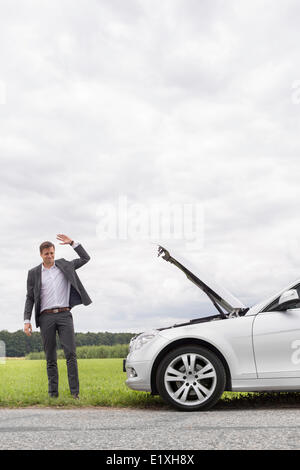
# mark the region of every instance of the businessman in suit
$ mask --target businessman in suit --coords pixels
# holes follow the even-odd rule
[[[55,260],[55,246],[49,241],[43,242],[40,246],[40,256],[44,262],[29,270],[27,281],[27,292],[24,313],[24,331],[29,337],[32,331],[31,320],[33,305],[35,306],[35,326],[40,327],[47,363],[48,385],[48,392],[50,397],[58,397],[58,376],[56,346],[56,330],[59,336],[66,358],[70,391],[74,398],[79,398],[79,383],[73,320],[71,310],[73,306],[81,304],[88,305],[92,302],[75,271],[91,259],[82,246],[63,234],[58,234],[57,239],[61,241],[60,245],[71,245],[79,257],[69,262],[63,258]]]

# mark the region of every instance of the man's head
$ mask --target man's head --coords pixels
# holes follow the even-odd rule
[[[48,267],[48,268],[52,266],[54,264],[55,254],[55,247],[53,243],[49,241],[44,241],[40,246],[40,256],[42,257],[44,266]]]

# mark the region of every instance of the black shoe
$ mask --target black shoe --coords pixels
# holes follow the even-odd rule
[[[49,393],[49,397],[52,398],[58,398],[58,393],[54,393],[56,392],[52,393]]]
[[[72,393],[72,398],[77,399],[79,399],[79,394],[77,393],[73,394]]]

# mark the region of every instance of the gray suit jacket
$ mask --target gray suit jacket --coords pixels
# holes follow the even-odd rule
[[[75,259],[71,261],[68,261],[63,258],[56,260],[55,261],[56,266],[60,269],[71,284],[69,304],[71,308],[78,304],[88,305],[92,302],[81,282],[76,272],[76,270],[85,264],[90,260],[90,257],[81,245],[78,245],[75,249],[80,258]],[[29,270],[27,281],[27,292],[24,313],[24,320],[31,320],[33,305],[35,305],[35,318],[36,326],[39,326],[40,305],[41,301],[40,297],[41,283],[41,276],[42,262],[41,264]]]

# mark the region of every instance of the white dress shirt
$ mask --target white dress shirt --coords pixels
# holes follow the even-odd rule
[[[61,270],[56,266],[55,261],[53,266],[47,269],[42,263],[41,272],[41,292],[40,290],[41,298],[41,306],[40,311],[48,309],[56,308],[69,307],[69,301],[71,284],[65,277]],[[72,247],[75,248],[80,244],[73,241]],[[25,320],[24,324],[25,323],[30,323],[30,320]]]
[[[41,306],[40,311],[43,312],[43,310],[55,308],[69,307],[70,287],[70,283],[65,277],[61,270],[55,264],[51,267],[47,268],[42,265],[41,280]]]

